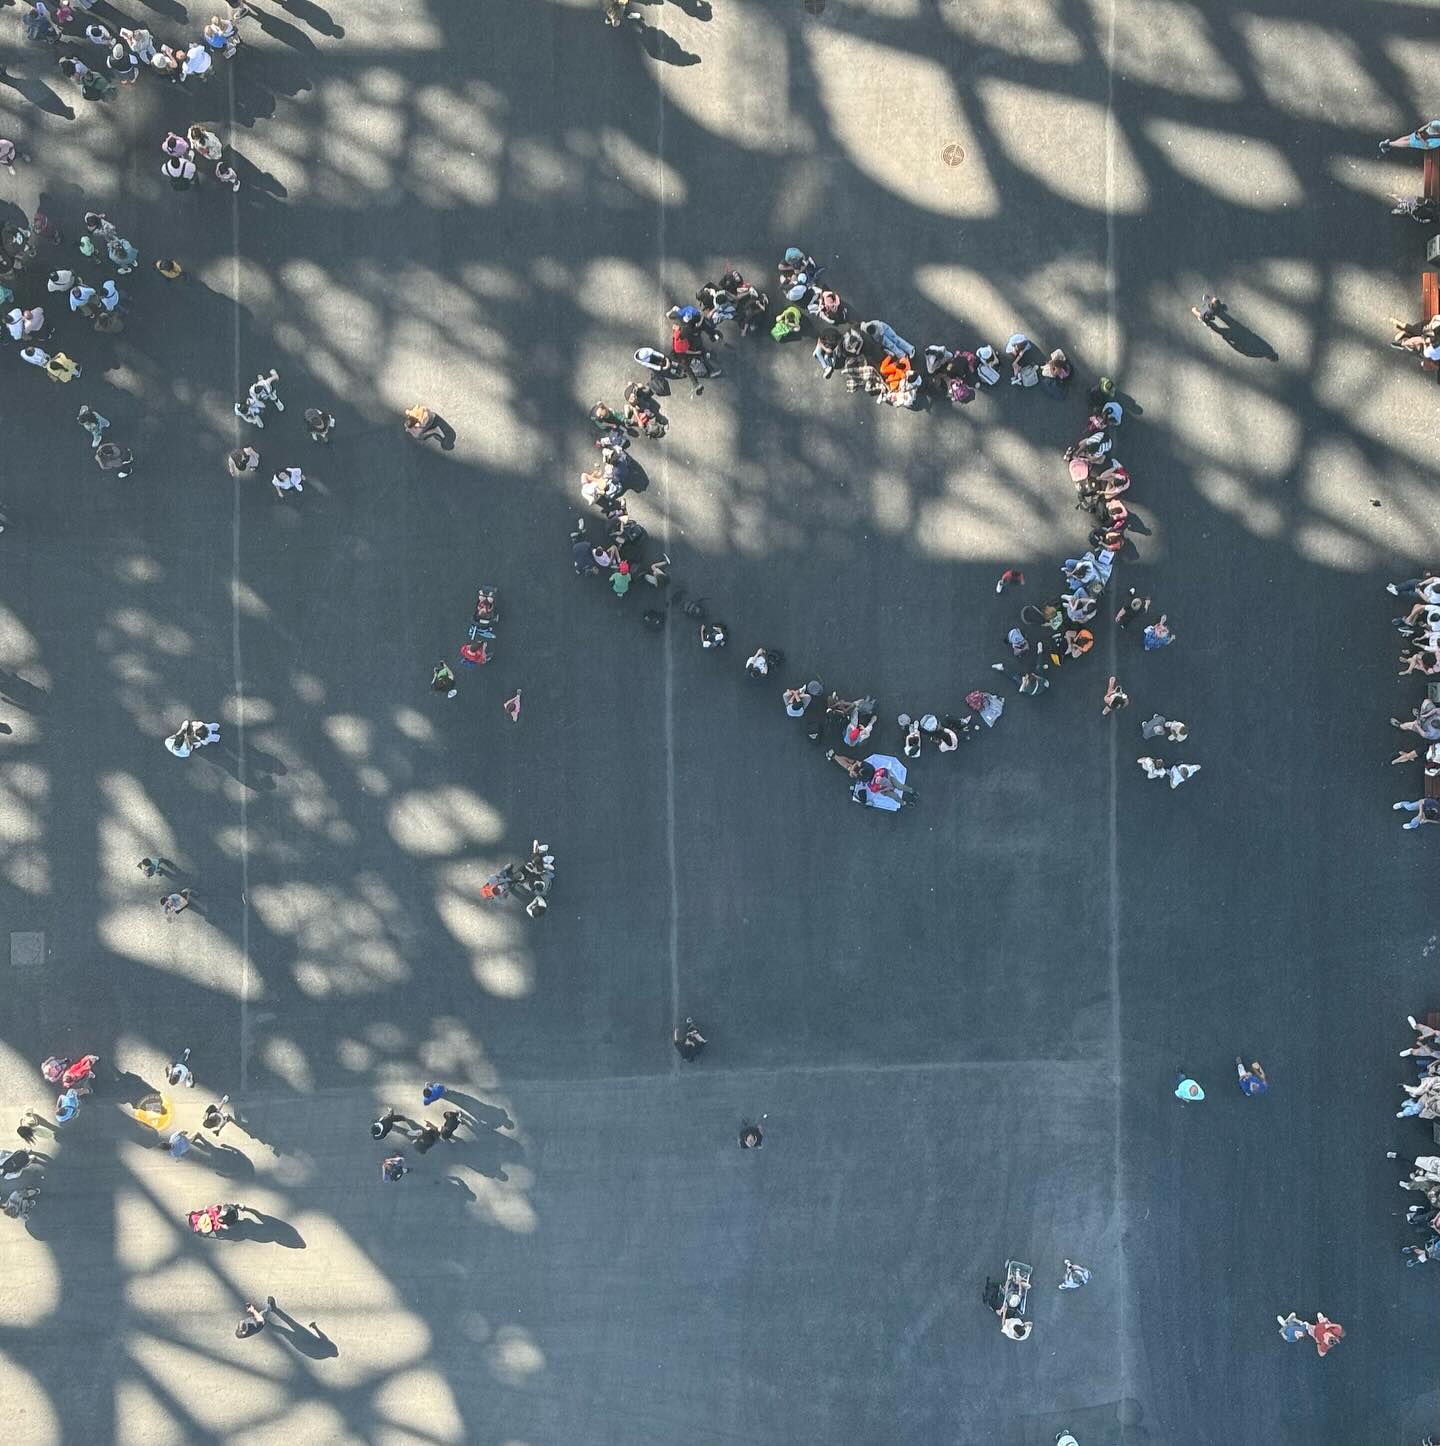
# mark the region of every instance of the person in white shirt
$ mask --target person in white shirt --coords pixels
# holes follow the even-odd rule
[[[303,474],[302,469],[292,466],[278,470],[272,477],[272,484],[275,488],[278,496],[283,497],[284,493],[289,490],[303,491]]]
[[[5,330],[12,339],[17,341],[22,340],[25,334],[23,313],[20,309],[16,308],[6,313],[4,319]]]

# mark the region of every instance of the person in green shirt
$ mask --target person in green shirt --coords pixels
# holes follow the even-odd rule
[[[627,594],[631,584],[629,562],[622,561],[616,570],[612,573],[610,581],[612,590],[618,598]]]
[[[457,696],[458,691],[455,685],[455,675],[447,663],[442,660],[433,669],[431,685],[432,689],[452,699]]]

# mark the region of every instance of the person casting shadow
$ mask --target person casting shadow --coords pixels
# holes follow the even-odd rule
[[[1279,362],[1278,355],[1266,340],[1248,326],[1234,320],[1226,304],[1218,296],[1202,295],[1201,307],[1191,307],[1192,314],[1240,355]]]

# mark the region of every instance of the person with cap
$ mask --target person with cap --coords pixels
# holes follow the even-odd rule
[[[632,580],[628,561],[620,560],[611,575],[610,584],[613,594],[618,597],[623,597],[628,593]]]
[[[132,450],[112,442],[102,442],[95,448],[93,455],[97,466],[103,471],[115,471],[117,478],[122,480],[128,477],[133,469],[135,458]]]
[[[1202,1087],[1183,1070],[1176,1070],[1176,1085],[1173,1092],[1176,1098],[1184,1102],[1200,1102],[1206,1098]]]

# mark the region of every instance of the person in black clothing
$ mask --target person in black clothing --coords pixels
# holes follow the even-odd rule
[[[708,1041],[701,1033],[693,1018],[687,1016],[683,1024],[676,1027],[673,1032],[673,1040],[675,1047],[685,1061],[690,1062],[696,1058]]]

